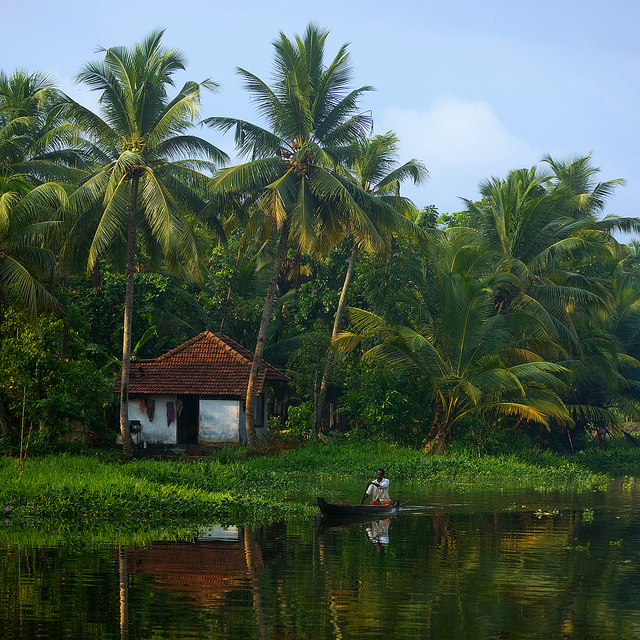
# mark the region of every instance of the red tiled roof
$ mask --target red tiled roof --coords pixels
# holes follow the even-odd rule
[[[231,338],[219,333],[204,332],[154,360],[132,361],[130,371],[129,394],[162,395],[187,394],[224,397],[242,397],[246,394],[253,354]],[[265,379],[276,381],[289,381],[288,377],[263,360],[258,376],[257,395],[261,392]],[[119,391],[119,380],[115,389]]]
[[[171,543],[167,544],[155,543],[143,548],[135,548],[127,550],[127,572],[133,574],[146,574],[152,576],[155,585],[195,596],[208,603],[217,603],[226,593],[236,589],[246,589],[250,570],[248,566],[245,544],[241,542],[228,543],[220,542],[208,543],[197,542],[188,544],[180,543]],[[251,544],[252,569],[261,569],[263,565],[262,551],[257,543]]]

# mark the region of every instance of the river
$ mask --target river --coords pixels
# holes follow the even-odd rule
[[[633,478],[593,490],[544,491],[535,487],[481,488],[463,484],[452,488],[401,486],[394,492],[406,502],[397,517],[372,522],[329,526],[318,517],[251,527],[211,527],[194,540],[148,544],[143,546],[84,545],[81,539],[53,547],[0,541],[2,576],[0,637],[7,640],[64,639],[279,639],[489,639],[640,640],[640,510],[637,503],[638,486]],[[345,486],[335,497],[354,500],[361,488]]]

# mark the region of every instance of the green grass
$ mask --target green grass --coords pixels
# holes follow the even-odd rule
[[[520,455],[479,456],[468,453],[455,453],[445,456],[425,456],[422,452],[411,449],[358,444],[306,447],[290,451],[278,458],[262,457],[248,461],[253,472],[274,471],[285,476],[300,477],[318,477],[325,481],[336,479],[362,481],[370,478],[378,467],[384,467],[387,475],[394,480],[422,484],[454,484],[467,481],[490,484],[521,481],[536,482],[541,486],[558,487],[571,483],[590,485],[606,483],[608,468],[605,464],[599,469],[594,459],[590,465],[583,464],[579,457],[567,458],[548,453],[527,452]],[[636,465],[640,470],[640,452],[636,456]]]
[[[315,494],[329,493],[334,480],[365,482],[381,465],[395,482],[448,485],[471,483],[475,486],[498,486],[526,482],[545,490],[574,486],[586,488],[606,485],[609,476],[617,474],[640,475],[640,453],[634,450],[594,451],[569,457],[537,452],[525,452],[519,455],[478,457],[467,453],[433,457],[414,450],[367,444],[305,446],[276,455],[254,455],[256,450],[224,448],[203,462],[140,460],[126,462],[107,460],[97,455],[61,455],[28,459],[21,474],[16,459],[0,457],[0,525],[6,531],[27,527],[72,538],[79,531],[95,530],[94,539],[133,540],[157,539],[170,536],[187,537],[194,535],[198,527],[213,523],[224,524],[260,523],[293,515],[308,515],[316,511],[312,504]]]

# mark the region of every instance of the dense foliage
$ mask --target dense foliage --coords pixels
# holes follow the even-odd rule
[[[77,79],[102,92],[99,116],[66,97],[42,74],[0,72],[0,421],[4,450],[52,451],[64,434],[81,433],[86,443],[111,442],[118,423],[113,384],[118,370],[133,357],[155,357],[205,329],[224,332],[264,357],[289,373],[293,382],[277,394],[284,413],[271,426],[326,441],[398,443],[431,451],[513,452],[519,448],[550,448],[569,453],[583,449],[593,437],[624,433],[635,444],[630,425],[640,421],[640,254],[636,243],[619,244],[613,232],[636,233],[640,222],[605,215],[608,200],[622,180],[601,181],[590,155],[564,160],[545,157],[537,167],[515,170],[480,185],[480,201],[466,200],[464,211],[441,215],[431,206],[419,211],[399,193],[402,180],[425,181],[426,169],[419,160],[399,161],[395,133],[370,136],[371,116],[362,102],[371,87],[350,88],[352,73],[346,45],[334,57],[324,56],[327,33],[311,24],[302,36],[275,40],[274,75],[270,85],[243,69],[239,71],[265,125],[203,113],[205,123],[234,134],[243,162],[225,169],[225,155],[190,131],[200,117],[200,92],[215,84],[187,82],[172,95],[174,76],[184,68],[183,54],[164,47],[159,31],[134,46],[101,50],[105,59],[84,65]],[[132,455],[125,407],[119,417],[126,455]]]

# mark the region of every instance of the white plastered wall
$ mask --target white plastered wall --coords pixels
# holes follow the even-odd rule
[[[139,420],[141,424],[141,431],[139,434],[139,443],[146,442],[152,444],[177,444],[177,419],[175,408],[177,396],[150,396],[147,398],[155,400],[155,408],[153,420],[150,420],[146,411],[140,411],[140,398],[130,398],[128,403],[129,405],[129,420]],[[167,402],[174,402],[174,418],[170,426],[167,423]],[[134,441],[136,440],[136,435],[133,435]]]

